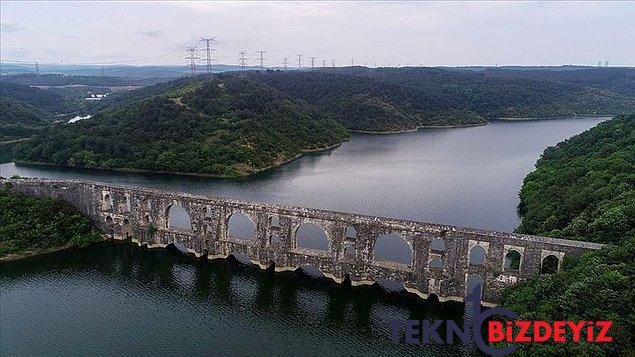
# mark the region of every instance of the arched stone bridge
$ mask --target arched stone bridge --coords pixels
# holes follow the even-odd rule
[[[262,268],[273,268],[277,271],[295,269],[308,266],[316,267],[326,276],[338,282],[349,282],[353,285],[370,284],[386,280],[400,282],[409,291],[424,297],[435,293],[440,300],[462,300],[471,284],[479,281],[483,285],[482,300],[488,306],[498,302],[504,287],[539,274],[550,264],[551,269],[558,270],[565,256],[576,256],[586,251],[602,248],[600,244],[401,220],[296,207],[286,207],[149,189],[118,186],[92,182],[17,179],[2,181],[10,182],[15,189],[31,195],[54,197],[68,202],[93,219],[100,228],[113,239],[128,239],[149,247],[164,247],[172,243],[179,243],[197,256],[206,256],[210,259],[243,253]],[[375,257],[375,244],[386,236],[398,237],[406,243],[411,253],[407,264],[380,260]],[[324,249],[302,248],[298,243],[297,231],[305,224],[313,224],[322,228],[327,238]],[[228,233],[229,217],[244,213],[254,224],[253,239],[245,240]],[[169,210],[176,205],[180,206],[189,214],[191,229],[171,228]]]

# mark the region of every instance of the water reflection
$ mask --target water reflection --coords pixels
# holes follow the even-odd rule
[[[255,351],[267,351],[281,355],[307,354],[308,348],[316,354],[408,354],[460,352],[459,346],[395,346],[391,343],[389,326],[384,320],[409,318],[424,319],[462,319],[462,305],[455,303],[426,303],[409,295],[385,294],[372,287],[348,289],[325,280],[305,278],[294,273],[268,274],[257,268],[229,263],[225,260],[207,261],[170,253],[165,250],[149,250],[127,243],[106,242],[86,249],[69,251],[3,265],[0,274],[2,355],[23,354],[72,354],[84,346],[94,354],[179,353],[205,354],[213,345],[225,354],[244,354]],[[82,336],[82,341],[68,340],[73,335]]]

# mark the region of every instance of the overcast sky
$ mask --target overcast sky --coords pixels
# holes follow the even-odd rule
[[[316,57],[316,66],[334,58],[336,65],[350,65],[352,58],[356,65],[496,65],[547,65],[576,64],[595,65],[598,60],[609,60],[612,65],[635,66],[635,2],[495,2],[445,3],[423,2],[170,2],[11,2],[2,0],[1,5],[0,55],[3,61],[14,60],[45,63],[138,64],[186,64],[185,46],[196,45],[200,36],[214,36],[217,51],[214,55],[220,63],[236,64],[239,51],[244,50],[253,65],[256,50],[266,50],[266,65],[280,66],[286,56],[291,64],[297,65],[297,53],[303,54],[303,65],[308,65],[310,56]]]

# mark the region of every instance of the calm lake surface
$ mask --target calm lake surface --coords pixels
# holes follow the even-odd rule
[[[384,294],[373,288],[356,288],[349,291],[328,282],[298,276],[294,273],[269,275],[256,269],[235,265],[222,260],[207,262],[176,255],[163,250],[147,250],[125,243],[103,243],[89,248],[67,251],[2,265],[0,271],[0,355],[155,354],[357,355],[399,354],[470,355],[474,349],[458,345],[419,347],[391,345],[389,319],[463,319],[463,306],[455,303],[428,303],[405,296]],[[30,177],[83,179],[204,194],[262,202],[300,206],[507,231],[513,230],[520,222],[516,212],[519,188],[542,151],[547,147],[594,126],[605,118],[576,119],[522,122],[497,122],[481,127],[430,130],[394,135],[354,135],[352,140],[329,152],[308,155],[283,167],[241,181],[145,174],[130,174],[47,167],[0,165],[1,176],[8,177],[16,174]]]

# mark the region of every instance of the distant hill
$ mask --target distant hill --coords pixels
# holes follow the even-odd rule
[[[125,86],[144,86],[166,81],[164,78],[149,78],[123,77],[92,75],[75,75],[53,74],[43,74],[28,73],[24,74],[17,74],[0,76],[0,81],[15,83],[32,86],[81,86],[102,87]]]
[[[429,68],[379,68],[354,67],[321,69],[314,71],[251,71],[184,77],[126,92],[115,93],[100,101],[76,103],[61,94],[68,93],[68,88],[38,89],[3,81],[3,98],[22,101],[30,106],[12,106],[14,117],[28,119],[33,107],[45,113],[58,113],[70,103],[70,107],[82,107],[94,117],[74,124],[59,124],[30,142],[19,143],[15,159],[74,166],[178,172],[226,176],[248,175],[289,160],[308,150],[318,149],[337,144],[348,137],[350,131],[379,132],[400,132],[426,127],[444,127],[486,124],[488,120],[504,117],[551,117],[621,113],[635,108],[635,97],[629,94],[631,84],[623,82],[620,77],[601,71],[585,77],[586,70],[550,71],[546,74],[532,69],[481,70]],[[47,81],[84,81],[89,77],[71,78],[48,76]],[[115,83],[125,83],[126,79],[101,79]]]
[[[534,118],[627,113],[635,109],[635,97],[632,93],[635,73],[635,69],[626,68],[590,69],[563,71],[541,70],[509,70],[487,69],[478,71],[441,68],[380,68],[350,67],[325,69],[322,71],[347,74],[376,79],[402,86],[414,91],[422,91],[437,99],[446,98],[454,108],[471,111],[489,119],[502,118]]]
[[[432,96],[427,93],[370,78],[366,78],[343,74],[334,74],[315,71],[303,72],[265,71],[243,73],[247,77],[316,106],[323,112],[328,114],[351,130],[378,132],[414,130],[420,127],[435,126],[477,125],[486,123],[485,118],[469,110],[453,107],[450,101],[445,98]]]
[[[195,81],[184,81],[156,86],[150,95],[131,104],[121,102],[99,113],[93,118],[75,123],[55,125],[50,131],[16,147],[16,159],[62,165],[98,168],[161,171],[234,177],[248,175],[293,159],[307,151],[323,149],[340,143],[348,138],[345,128],[306,103],[296,100],[285,94],[250,80],[236,76],[219,76],[211,78],[203,77]]]

